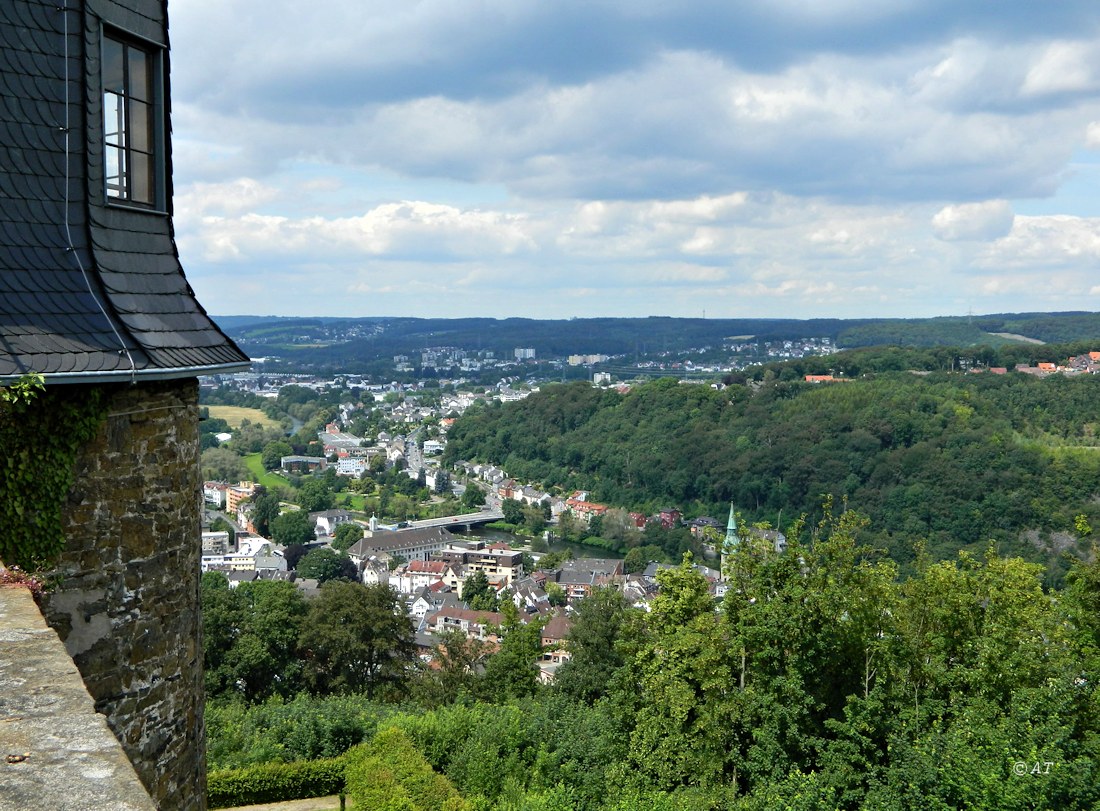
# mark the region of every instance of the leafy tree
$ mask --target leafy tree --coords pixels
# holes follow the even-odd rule
[[[265,445],[261,453],[261,459],[263,466],[266,470],[275,470],[281,466],[281,461],[283,457],[293,455],[293,448],[285,441],[280,439],[271,441]]]
[[[540,535],[548,524],[542,508],[538,505],[524,505],[522,509],[523,524],[529,534],[534,535]]]
[[[555,582],[550,581],[546,583],[546,592],[548,599],[550,605],[554,607],[562,607],[568,604],[568,599],[564,589]]]
[[[240,584],[236,589],[229,589],[227,579],[220,573],[205,573],[202,582],[202,594],[207,694],[212,697],[223,695],[239,695],[249,703],[273,694],[291,696],[299,690],[300,667],[296,655],[296,644],[301,622],[306,612],[305,600],[294,584],[277,581],[261,581]]]
[[[576,615],[568,636],[568,649],[571,655],[561,666],[555,680],[555,688],[573,699],[592,704],[605,695],[612,678],[625,662],[620,645],[620,636],[627,614],[627,605],[622,593],[612,588],[598,588],[576,606]]]
[[[310,551],[298,561],[296,571],[299,577],[315,579],[322,583],[335,579],[356,580],[358,574],[355,565],[347,555],[329,548],[322,547]]]
[[[314,525],[309,521],[308,514],[301,510],[291,510],[275,517],[270,523],[271,538],[280,545],[288,546],[313,542],[316,538]]]
[[[250,475],[247,467],[239,455],[226,448],[212,447],[202,451],[201,462],[202,475],[206,480],[233,482],[247,480]]]
[[[297,502],[305,512],[316,512],[331,509],[335,502],[334,493],[330,486],[323,478],[315,477],[309,477],[297,491]]]
[[[485,503],[485,495],[478,486],[471,484],[466,487],[460,502],[463,508],[469,510],[476,510]]]
[[[538,686],[538,668],[536,663],[542,652],[541,633],[544,621],[535,619],[526,624],[521,622],[515,605],[510,601],[506,601],[500,606],[504,617],[500,631],[502,635],[500,650],[490,657],[486,665],[484,684],[494,695],[518,698],[534,694]]]
[[[333,537],[332,546],[339,551],[345,552],[357,542],[363,538],[364,532],[362,526],[354,522],[349,522],[337,526]]]
[[[637,546],[628,550],[624,558],[624,572],[629,574],[644,571],[651,561],[666,562],[667,558],[662,547],[654,545]]]
[[[502,510],[505,522],[511,524],[518,526],[524,522],[523,505],[518,500],[510,499],[502,499]]]
[[[272,537],[272,522],[279,516],[281,507],[279,497],[274,493],[265,491],[254,497],[253,506],[252,521],[257,533],[264,537]]]
[[[481,671],[489,654],[489,644],[456,630],[448,630],[432,650],[432,666],[423,669],[417,677],[414,694],[419,704],[434,707],[445,705],[480,692]]]
[[[299,648],[304,657],[307,683],[314,689],[324,693],[364,692],[370,697],[396,694],[404,688],[415,659],[412,627],[405,615],[401,599],[388,585],[369,585],[335,580],[326,583],[311,604],[299,641]]]
[[[496,611],[499,603],[496,593],[488,581],[486,574],[480,570],[469,575],[464,579],[460,592],[461,597],[473,610],[490,611]]]
[[[295,570],[300,559],[310,551],[306,545],[299,543],[288,545],[284,552],[284,557],[287,562],[287,566],[288,570]]]

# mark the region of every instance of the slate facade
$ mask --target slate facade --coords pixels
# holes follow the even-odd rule
[[[192,294],[178,258],[171,221],[171,170],[166,3],[159,0],[7,0],[0,4],[0,384],[32,371],[46,375],[48,383],[174,378],[246,368],[248,359],[214,324]],[[159,187],[154,205],[132,204],[108,195],[103,54],[105,33],[142,45],[155,59],[155,161]]]

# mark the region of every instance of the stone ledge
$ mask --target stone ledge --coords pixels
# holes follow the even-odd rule
[[[0,588],[0,811],[62,811],[155,811],[155,807],[118,742],[95,707],[77,669],[55,631],[46,624],[32,596],[25,588]],[[9,764],[8,755],[26,759]]]

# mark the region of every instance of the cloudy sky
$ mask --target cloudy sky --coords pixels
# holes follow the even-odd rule
[[[198,298],[214,314],[449,316],[909,317],[1043,310],[1100,310],[1100,15],[1095,0],[553,0],[232,0],[171,0],[175,221],[181,257]]]

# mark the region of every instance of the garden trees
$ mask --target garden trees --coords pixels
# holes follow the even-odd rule
[[[523,524],[525,519],[524,515],[523,506],[520,502],[514,499],[508,498],[502,500],[501,506],[505,522],[517,526]]]
[[[414,695],[418,703],[430,707],[437,707],[480,693],[481,672],[489,655],[490,644],[474,637],[468,637],[456,628],[445,632],[434,647],[432,654],[433,666],[421,669],[416,681]]]
[[[538,672],[537,661],[542,652],[541,632],[544,624],[543,620],[533,618],[527,623],[521,622],[517,609],[511,601],[505,600],[501,606],[501,611],[504,616],[500,630],[502,637],[500,648],[486,663],[484,685],[495,695],[517,698],[533,695],[538,687]]]
[[[271,537],[271,524],[279,516],[281,507],[278,495],[272,492],[266,491],[254,497],[253,504],[252,522],[258,534],[264,537]]]
[[[316,538],[314,525],[309,521],[308,514],[301,510],[291,510],[276,516],[270,522],[271,538],[277,543],[283,546],[288,546],[313,542]]]
[[[293,696],[300,688],[301,667],[296,654],[297,639],[306,609],[305,599],[293,584],[281,581],[259,581],[241,584],[232,591],[222,573],[210,572],[202,576],[202,596],[204,631],[204,657],[206,664],[206,687],[208,696],[238,695],[249,703],[270,695]]]
[[[297,491],[297,502],[305,512],[314,512],[327,510],[332,508],[335,502],[335,497],[332,489],[324,478],[314,476],[307,479]]]
[[[364,534],[363,527],[356,522],[350,522],[337,526],[333,537],[332,546],[339,551],[345,552],[357,542],[363,538]]]
[[[499,603],[495,590],[490,584],[484,572],[478,571],[467,576],[463,582],[460,593],[461,597],[473,610],[490,611],[496,611]]]
[[[358,574],[355,565],[347,555],[329,548],[322,547],[308,552],[297,562],[296,571],[299,577],[315,579],[322,583],[337,579],[350,580],[356,580]]]
[[[334,580],[326,583],[311,604],[299,640],[299,648],[304,657],[306,683],[314,690],[337,693],[364,692],[370,697],[395,694],[403,690],[415,659],[412,628],[397,594],[387,585],[371,585]]]
[[[470,510],[476,510],[485,503],[485,495],[481,489],[476,485],[472,484],[468,484],[461,498],[461,504],[463,508]]]
[[[627,612],[626,600],[620,592],[612,588],[598,588],[577,605],[577,612],[568,637],[568,648],[571,654],[558,671],[555,681],[556,689],[574,699],[592,704],[605,695],[612,677],[625,662],[620,646],[620,635]]]
[[[293,454],[293,448],[284,440],[280,439],[271,441],[265,445],[261,453],[261,459],[263,466],[266,470],[274,470],[280,467],[282,458]]]
[[[203,477],[208,480],[228,482],[235,482],[248,479],[250,474],[246,465],[239,455],[226,448],[212,447],[202,451],[201,458],[201,468]]]

